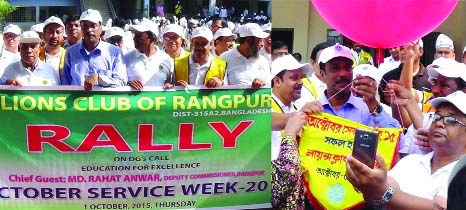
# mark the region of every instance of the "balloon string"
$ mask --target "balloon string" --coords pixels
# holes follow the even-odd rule
[[[403,120],[403,118],[401,113],[399,105],[396,103],[393,102],[396,100],[396,93],[395,95],[394,90],[391,89],[390,91],[386,91],[382,90],[382,92],[389,92],[390,94],[390,107],[394,104],[395,104],[398,112],[399,117],[401,122],[400,121],[401,126],[403,129],[403,130],[407,129],[404,127]],[[383,81],[387,84],[389,83],[384,79],[382,77],[382,81]],[[381,88],[380,86],[379,88]]]
[[[328,99],[329,103],[330,101],[330,100],[344,90],[350,86],[354,83],[355,79],[353,79],[350,83],[340,90],[330,97]]]

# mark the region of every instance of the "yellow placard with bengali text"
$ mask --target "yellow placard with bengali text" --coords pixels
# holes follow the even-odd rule
[[[350,182],[345,179],[346,168],[345,157],[352,153],[354,136],[356,128],[368,130],[374,130],[373,128],[353,121],[325,113],[318,115],[310,115],[308,122],[302,134],[299,146],[299,150],[302,166],[306,172],[304,176],[305,185],[309,199],[318,209],[350,209],[361,204],[363,200],[362,194],[356,192]],[[402,129],[386,128],[378,128],[379,138],[377,151],[385,161],[387,168],[391,168],[392,164],[395,159],[397,151],[397,147]]]

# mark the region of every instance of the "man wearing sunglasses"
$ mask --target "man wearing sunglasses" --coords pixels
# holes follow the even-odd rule
[[[347,169],[346,176],[356,189],[363,193],[364,199],[373,205],[382,206],[386,209],[436,209],[445,209],[445,203],[438,202],[447,198],[448,180],[450,173],[460,157],[464,155],[466,150],[466,94],[462,91],[457,91],[445,97],[439,97],[432,100],[430,105],[436,110],[431,118],[432,122],[428,132],[429,143],[433,151],[425,155],[415,154],[409,155],[400,160],[388,173],[382,158],[378,155],[377,160],[379,166],[372,169],[350,156],[346,158]]]

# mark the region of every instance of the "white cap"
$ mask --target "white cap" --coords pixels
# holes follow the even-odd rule
[[[453,179],[457,175],[459,171],[463,170],[466,166],[466,155],[463,155],[455,165],[451,171],[449,177],[448,182],[448,186],[450,186],[450,184]]]
[[[261,28],[258,24],[254,23],[248,23],[239,27],[239,35],[240,37],[244,37],[253,36],[259,38],[265,38],[269,36],[269,33],[263,32]]]
[[[466,51],[466,47],[465,45],[463,52],[463,55]]]
[[[333,46],[328,47],[322,50],[318,60],[318,63],[326,63],[330,60],[334,58],[339,57],[347,58],[351,60],[352,63],[353,61],[353,59],[352,54],[349,48],[345,46],[341,45],[337,43]]]
[[[235,40],[237,37],[237,36],[231,32],[231,30],[227,28],[221,28],[217,30],[213,38],[215,40],[216,40],[220,37],[228,37],[232,36]]]
[[[21,33],[21,29],[19,28],[20,27],[14,24],[10,24],[6,26],[5,25],[3,32],[3,34],[9,33],[13,33],[17,35],[20,35]]]
[[[64,30],[65,28],[65,27],[61,19],[57,17],[53,16],[50,17],[44,21],[44,27],[45,29],[47,25],[54,23],[59,25],[63,27]]]
[[[418,39],[414,41],[419,43],[418,44],[422,49],[423,47],[423,42],[421,38]]]
[[[38,24],[33,25],[30,27],[30,31],[34,31],[38,33],[43,33],[44,25],[44,23],[40,23]]]
[[[437,38],[435,45],[436,49],[443,48],[449,48],[453,50],[454,50],[454,48],[453,41],[447,36],[443,34],[440,34]]]
[[[447,102],[451,103],[457,108],[464,114],[466,115],[466,107],[464,104],[464,103],[466,100],[466,93],[465,93],[461,90],[459,90],[455,92],[450,94],[445,97],[439,97],[432,99],[430,103],[431,105],[434,109],[438,109],[439,105],[445,102]]]
[[[303,74],[309,75],[311,71],[311,67],[310,67],[309,63],[301,64],[290,54],[275,59],[271,64],[272,79],[274,77],[282,71],[287,70],[292,70],[301,69]]]
[[[85,20],[90,21],[94,23],[102,23],[102,17],[99,11],[98,10],[88,9],[82,13],[80,17],[80,21],[81,21]]]
[[[172,32],[178,35],[179,36],[183,37],[183,28],[180,26],[176,24],[170,24],[166,26],[165,26],[163,34],[164,35],[169,32]]]
[[[451,78],[462,78],[466,83],[466,65],[463,64],[458,62],[453,59],[443,58],[445,57],[440,57],[433,61],[433,63],[427,66],[427,72],[428,70],[429,79],[427,80],[431,81],[436,78],[440,75]]]
[[[140,32],[146,32],[148,31],[152,33],[156,36],[160,35],[159,34],[158,28],[157,25],[153,24],[151,24],[147,22],[148,23],[145,23],[137,25],[131,25],[130,30],[132,30]]]
[[[212,31],[208,28],[204,26],[200,27],[198,27],[194,29],[191,40],[197,37],[202,37],[208,40],[209,42],[212,41],[213,38]]]
[[[36,32],[32,31],[24,31],[20,36],[19,44],[20,43],[40,43],[41,41],[40,37],[39,36]]]
[[[379,71],[375,66],[368,64],[360,64],[353,68],[353,79],[356,78],[357,75],[366,76],[371,78],[378,82],[381,78],[380,79]]]
[[[123,29],[122,29],[119,27],[112,27],[106,31],[105,34],[105,39],[108,39],[114,36],[119,36],[124,37],[124,33]]]
[[[264,32],[267,31],[271,31],[272,29],[272,24],[270,23],[268,23],[263,25],[262,24],[261,28]]]

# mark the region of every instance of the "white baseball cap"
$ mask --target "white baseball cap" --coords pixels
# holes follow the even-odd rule
[[[191,40],[197,37],[202,37],[208,40],[209,42],[212,41],[213,37],[212,32],[209,28],[202,26],[203,27],[198,27],[194,29]]]
[[[20,35],[21,33],[21,29],[19,28],[20,27],[14,24],[10,24],[6,26],[5,25],[3,32],[3,34],[10,33],[17,34],[15,35]]]
[[[220,37],[230,37],[230,36],[234,38],[232,39],[236,39],[237,37],[237,35],[233,34],[230,29],[226,28],[222,28],[218,29],[214,35],[213,39],[216,40]]]
[[[454,48],[453,41],[447,36],[443,34],[440,34],[437,38],[435,45],[436,49],[443,48],[449,48],[453,50],[454,50]]]
[[[431,105],[434,109],[438,109],[439,105],[445,102],[448,102],[452,104],[457,108],[464,114],[466,115],[466,107],[464,104],[464,103],[466,100],[466,93],[465,93],[461,90],[459,90],[455,92],[450,94],[445,97],[439,97],[432,99],[430,103]]]
[[[270,23],[268,23],[263,25],[262,24],[261,28],[264,32],[267,31],[271,31],[272,29],[272,24]]]
[[[309,63],[301,64],[290,54],[283,56],[276,59],[271,63],[271,73],[272,71],[271,79],[281,72],[285,70],[292,70],[301,69],[303,74],[309,75],[311,71],[311,67],[310,67]]]
[[[36,32],[32,31],[24,31],[20,36],[19,44],[26,43],[40,43],[41,41],[40,37],[39,36]]]
[[[34,31],[38,33],[43,33],[44,25],[44,23],[39,23],[34,25],[33,24],[30,28],[30,31]]]
[[[80,21],[84,21],[85,20],[90,21],[94,23],[102,23],[102,17],[99,11],[98,10],[88,9],[82,13],[80,17]]]
[[[148,31],[152,33],[156,36],[160,35],[159,34],[158,28],[155,24],[145,23],[143,24],[135,25],[131,25],[130,30],[132,30],[140,32],[146,32]]]
[[[170,24],[166,26],[165,25],[164,31],[162,36],[169,32],[172,32],[178,35],[179,36],[184,37],[183,34],[183,28],[180,26],[176,24]]]
[[[65,28],[65,27],[61,19],[57,17],[53,16],[50,17],[44,21],[44,27],[43,25],[44,29],[45,29],[47,25],[54,23],[59,25],[63,27],[64,30]]]
[[[466,65],[463,64],[458,62],[453,59],[443,58],[445,57],[440,57],[433,61],[433,63],[427,66],[426,70],[427,68],[429,79],[427,80],[431,81],[436,78],[440,75],[451,78],[462,78],[466,83]]]
[[[463,55],[466,51],[466,47],[465,45],[463,52]]]
[[[366,76],[371,78],[378,82],[381,78],[380,79],[379,71],[375,66],[368,64],[360,64],[353,68],[353,79],[356,78],[357,75]]]
[[[318,63],[326,63],[330,60],[334,58],[339,57],[347,58],[351,60],[352,63],[353,61],[353,59],[352,54],[349,48],[338,43],[333,46],[328,47],[322,50],[318,60]]]
[[[238,32],[239,30],[239,35],[240,37],[244,37],[253,36],[259,38],[265,38],[269,36],[269,33],[263,32],[263,31],[259,25],[255,23],[248,23],[244,25],[242,25],[240,26]]]
[[[124,37],[124,33],[123,29],[122,29],[119,27],[112,27],[106,31],[105,34],[105,39],[108,39],[114,36],[119,36]]]

